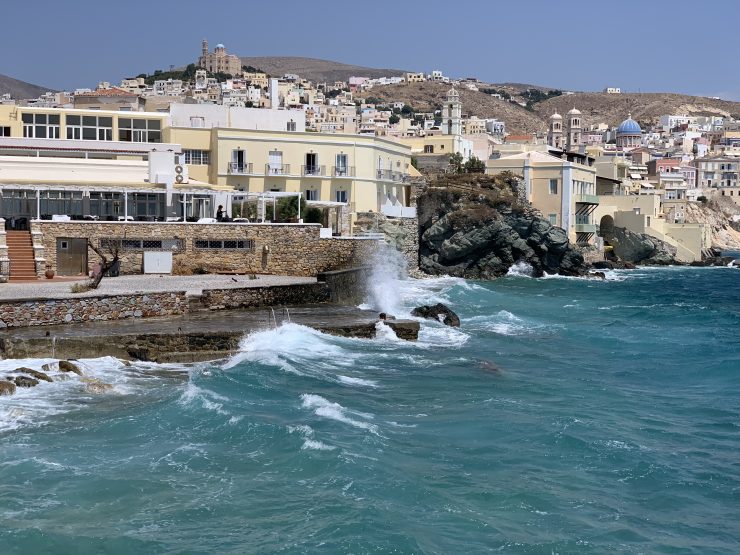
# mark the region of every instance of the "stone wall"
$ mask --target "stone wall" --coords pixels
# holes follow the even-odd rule
[[[277,286],[253,288],[204,290],[200,300],[201,306],[210,310],[225,309],[254,308],[267,306],[270,307],[284,305],[296,305],[328,302],[330,298],[330,290],[326,283],[316,283],[313,284]]]
[[[116,295],[62,299],[29,299],[0,302],[0,328],[35,326],[84,322],[90,321],[178,315],[188,312],[188,303],[184,292],[167,293]]]
[[[329,292],[331,302],[343,304],[350,304],[357,305],[365,302],[368,290],[368,281],[371,271],[371,266],[366,266],[352,269],[323,272],[317,276],[317,280],[321,283],[326,285]]]
[[[45,262],[57,272],[57,238],[89,238],[97,248],[101,245],[101,240],[110,239],[174,240],[178,247],[173,250],[173,273],[188,274],[201,271],[214,273],[219,272],[257,273],[281,275],[314,276],[320,272],[365,264],[378,243],[375,239],[343,238],[320,239],[320,226],[316,224],[252,224],[222,223],[216,224],[125,222],[62,222],[34,221],[30,226],[43,247]],[[142,273],[144,247],[121,250],[121,274]],[[197,248],[197,240],[249,241],[251,249]],[[88,247],[88,268],[100,261],[98,255]]]

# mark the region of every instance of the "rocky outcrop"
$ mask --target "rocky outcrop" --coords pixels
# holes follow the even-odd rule
[[[33,387],[39,384],[39,380],[26,376],[18,376],[13,379],[16,386],[21,387]]]
[[[0,380],[0,396],[7,395],[13,395],[16,391],[16,386],[13,382],[2,380]]]
[[[612,246],[612,252],[620,261],[643,265],[683,265],[684,263],[676,258],[676,247],[646,234],[638,234],[621,227],[610,227],[601,231],[606,244]]]
[[[740,231],[734,225],[732,218],[740,214],[740,206],[736,205],[730,197],[715,196],[707,204],[690,202],[686,203],[684,218],[685,223],[701,223],[710,226],[712,239],[712,247],[722,250],[740,250]]]
[[[440,321],[446,325],[453,327],[460,327],[460,320],[457,314],[444,304],[440,303],[432,306],[426,305],[414,308],[410,314],[413,316]]]
[[[60,372],[71,372],[81,376],[83,375],[81,369],[75,364],[69,361],[65,360],[60,360],[58,364]]]
[[[419,199],[419,222],[422,233],[420,240],[420,267],[424,272],[434,274],[447,274],[466,278],[491,279],[505,275],[512,265],[522,262],[531,265],[533,277],[540,277],[546,273],[576,276],[584,275],[586,271],[583,257],[569,242],[565,230],[553,226],[530,207],[520,203],[512,189],[506,190],[506,184],[487,177],[478,179],[479,188],[475,189],[470,186],[463,193],[451,186],[444,188],[429,188]]]
[[[15,373],[26,374],[38,380],[52,382],[52,378],[45,373],[40,371],[25,367],[20,367],[15,370]]]

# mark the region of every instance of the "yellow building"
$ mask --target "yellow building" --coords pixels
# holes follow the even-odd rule
[[[567,231],[570,242],[583,246],[595,243],[596,225],[593,218],[593,212],[598,207],[599,201],[596,195],[596,170],[588,164],[589,159],[585,156],[567,160],[543,152],[531,151],[486,161],[486,173],[493,175],[505,172],[511,172],[522,177],[528,201],[546,217],[552,225],[560,227]]]
[[[309,203],[347,203],[352,219],[356,212],[371,211],[391,214],[410,206],[410,149],[397,143],[374,137],[328,133],[250,130],[229,128],[205,128],[169,127],[165,133],[165,140],[182,146],[190,177],[236,191],[256,193],[269,192],[300,192]]]

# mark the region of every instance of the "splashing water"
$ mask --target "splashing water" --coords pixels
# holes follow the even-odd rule
[[[400,314],[403,309],[401,294],[401,281],[406,275],[406,262],[402,254],[388,245],[384,245],[374,253],[371,261],[372,269],[368,284],[368,293],[367,306],[372,309],[394,315]]]
[[[519,261],[510,267],[507,272],[507,276],[518,277],[527,277],[532,278],[534,272],[533,267],[528,263],[524,261]]]

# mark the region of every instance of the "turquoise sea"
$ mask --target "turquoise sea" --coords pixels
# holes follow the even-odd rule
[[[456,329],[425,321],[419,343],[400,342],[385,330],[377,340],[338,339],[290,323],[243,338],[242,352],[229,360],[192,366],[141,364],[125,367],[111,358],[84,360],[85,372],[115,386],[108,394],[91,394],[76,376],[0,398],[0,554],[262,553],[596,553],[740,554],[740,268],[662,268],[608,273],[608,281],[556,278],[536,280],[517,273],[488,284],[449,278],[384,283],[369,304],[403,315],[418,304],[443,301],[460,314],[463,327]],[[0,371],[23,365],[39,368],[44,360],[0,361]]]

